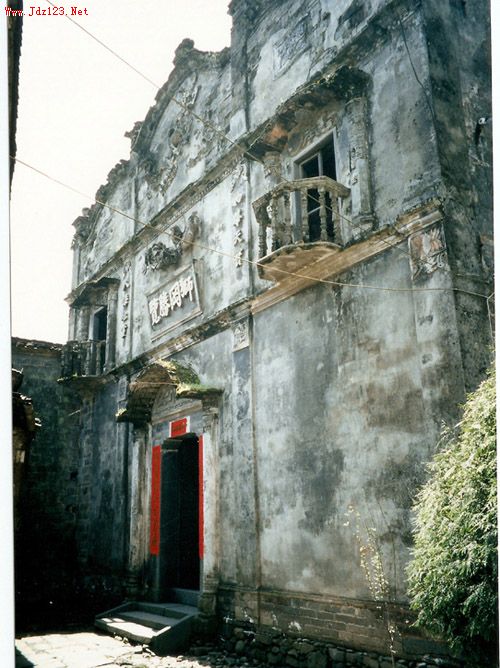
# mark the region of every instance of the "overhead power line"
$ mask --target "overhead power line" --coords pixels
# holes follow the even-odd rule
[[[276,273],[306,280],[311,282],[340,287],[344,287],[392,292],[459,292],[486,299],[489,296],[455,287],[399,287],[370,285],[328,280],[310,276],[277,268],[272,268]],[[153,226],[105,202],[99,200],[35,167],[19,158],[11,156],[15,161],[61,186],[93,202],[103,206],[116,213],[132,221],[141,227],[151,229],[158,235],[165,234],[175,241],[180,241],[182,237],[167,230],[159,230]],[[234,260],[240,260],[250,265],[258,267],[266,267],[264,263],[244,258],[240,258],[236,255],[193,241],[191,246]],[[180,213],[176,220],[184,215]]]
[[[229,137],[219,128],[207,119],[202,117],[198,114],[189,106],[185,104],[174,96],[170,95],[169,99],[177,105],[184,111],[192,116],[203,125],[211,130],[230,144],[244,156],[248,157],[253,161],[263,164],[262,159],[256,156]],[[99,45],[110,53],[144,80],[154,87],[158,91],[162,90],[160,86],[117,52],[71,17],[65,14],[65,18],[82,31]],[[335,213],[353,229],[362,230],[364,229],[339,211]],[[385,240],[381,240],[384,244],[408,256],[408,252],[398,246],[391,244]],[[319,199],[315,197],[309,191],[306,196],[316,204],[320,204]],[[325,209],[333,213],[332,209],[325,201]],[[282,175],[282,182],[287,183],[291,181]],[[312,81],[306,89],[312,88],[316,83]],[[57,6],[50,0],[45,1],[53,7]]]

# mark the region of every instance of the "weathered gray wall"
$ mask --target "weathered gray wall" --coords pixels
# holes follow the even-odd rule
[[[349,509],[352,505],[368,525],[376,527],[394,594],[399,601],[404,597],[404,564],[411,544],[409,514],[414,494],[424,475],[424,465],[437,441],[442,419],[452,423],[457,417],[457,404],[464,399],[453,300],[447,293],[436,293],[425,301],[407,292],[387,292],[329,286],[312,288],[255,318],[256,441],[258,445],[259,496],[262,539],[263,585],[273,588],[325,593],[358,598],[369,597],[368,585],[357,558],[357,544]],[[394,251],[387,255],[339,278],[357,284],[408,285],[408,258]]]
[[[462,290],[483,294],[493,293],[493,268],[488,258],[492,236],[492,152],[490,20],[489,3],[430,2],[424,3],[423,14],[428,42],[430,80],[432,104],[434,108],[443,185],[446,189],[443,205],[447,216],[446,233],[454,279],[462,355],[466,386],[469,392],[476,388],[490,363],[491,336],[487,325],[488,315],[484,299],[465,294]]]
[[[219,614],[381,651],[382,635],[361,565],[352,512],[376,531],[393,600],[406,603],[404,568],[409,555],[411,503],[444,422],[454,424],[467,389],[476,386],[489,361],[490,330],[485,301],[491,277],[485,251],[491,231],[489,122],[477,133],[477,118],[489,115],[488,55],[482,46],[487,22],[487,4],[330,1],[252,3],[234,0],[232,46],[219,54],[200,53],[186,40],[177,49],[175,68],[143,123],[133,130],[131,158],[113,169],[100,196],[140,221],[136,223],[96,206],[76,222],[74,313],[94,288],[86,281],[117,279],[116,368],[99,390],[89,384],[81,418],[80,518],[77,527],[81,566],[113,589],[126,568],[147,572],[152,426],[115,424],[115,413],[127,404],[127,383],[155,360],[171,358],[195,371],[201,385],[223,391],[213,413],[201,402],[210,465],[205,478],[211,587],[219,588]],[[297,160],[329,133],[334,139],[338,181],[352,190],[342,209],[345,248],[336,256],[354,258],[324,283],[293,293],[294,277],[282,282],[290,287],[272,306],[264,302],[275,286],[258,275],[258,227],[251,204],[281,179],[297,178]],[[148,308],[152,295],[167,290],[190,265],[195,268],[199,297],[175,317],[153,326]],[[185,247],[178,262],[158,269],[145,261],[155,240],[172,249],[195,213],[201,226],[193,246]],[[241,142],[240,150],[194,119],[189,109]],[[168,397],[158,394],[153,415],[169,415]],[[272,152],[281,169],[274,174],[261,163]],[[400,653],[418,654],[418,639],[398,646]],[[72,337],[88,337],[80,321],[72,323]],[[376,242],[387,231],[392,243]],[[372,257],[369,243],[382,244]]]
[[[94,576],[106,578],[123,576],[126,563],[124,555],[127,548],[126,540],[128,489],[128,425],[119,425],[112,419],[117,411],[116,383],[112,383],[105,386],[93,399],[85,401],[83,405],[82,434],[82,460],[79,471],[80,478],[78,539],[81,545],[80,559],[83,567]]]
[[[24,371],[23,392],[32,398],[36,416],[40,419],[41,425],[30,445],[29,456],[26,462],[22,493],[19,504],[19,531],[16,537],[16,614],[19,625],[50,619],[60,614],[71,595],[75,593],[77,568],[75,530],[78,512],[79,438],[79,400],[71,391],[59,386],[56,382],[60,375],[61,345],[15,338],[12,341],[12,366]]]

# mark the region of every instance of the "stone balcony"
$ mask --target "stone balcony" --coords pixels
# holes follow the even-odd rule
[[[86,341],[70,341],[65,344],[62,349],[62,360],[61,381],[83,381],[85,385],[100,384],[106,371],[106,340],[88,340]]]
[[[341,219],[342,203],[350,194],[350,190],[341,184],[324,175],[280,183],[252,204],[259,227],[259,275],[263,278],[279,282],[285,280],[288,274],[302,271],[312,264],[328,256],[337,254],[343,245]]]

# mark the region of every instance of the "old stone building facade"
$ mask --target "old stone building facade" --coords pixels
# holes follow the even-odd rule
[[[491,335],[487,298],[491,290],[491,174],[488,6],[486,2],[378,0],[232,1],[232,46],[218,53],[202,53],[187,39],[176,50],[175,67],[144,121],[130,131],[131,155],[112,169],[93,206],[76,220],[69,342],[63,348],[63,383],[80,395],[75,545],[81,570],[111,587],[121,581],[124,595],[163,601],[174,588],[199,591],[199,608],[205,614],[379,652],[386,642],[362,563],[353,518],[375,529],[389,587],[386,593],[400,626],[395,645],[399,656],[419,656],[426,644],[405,623],[405,569],[411,544],[410,508],[444,421],[453,425],[466,392],[477,385],[490,361]]]

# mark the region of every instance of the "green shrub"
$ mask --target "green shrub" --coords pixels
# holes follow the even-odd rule
[[[463,418],[455,433],[446,432],[443,438],[444,446],[429,465],[430,477],[417,496],[413,559],[408,568],[409,590],[412,608],[418,613],[417,624],[448,641],[453,649],[464,654],[469,665],[496,666],[497,638],[497,516],[495,375],[491,373],[474,394],[470,395],[464,408]]]

